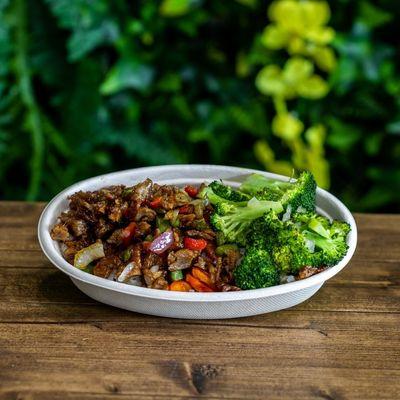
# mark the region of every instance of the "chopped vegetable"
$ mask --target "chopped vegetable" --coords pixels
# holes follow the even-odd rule
[[[184,279],[183,278],[183,274],[182,270],[177,270],[175,271],[171,271],[170,275],[172,280],[175,281]]]
[[[188,195],[192,197],[196,197],[198,193],[198,189],[196,187],[189,185],[184,188],[184,189]]]
[[[160,231],[162,233],[169,229],[171,226],[169,222],[165,218],[158,216],[156,218],[156,226]]]
[[[186,236],[183,240],[185,248],[190,250],[199,251],[203,250],[207,245],[207,241],[204,239],[198,239],[187,237]]]
[[[127,264],[120,274],[117,279],[118,282],[124,282],[131,276],[129,276],[131,272],[135,267],[136,266],[134,262],[131,262]]]
[[[174,291],[188,292],[193,289],[192,288],[189,283],[186,282],[182,280],[178,280],[173,282],[169,285],[169,290]]]
[[[187,204],[185,205],[181,207],[180,206],[179,213],[181,214],[185,214],[189,213],[191,206],[190,204]]]
[[[211,292],[214,290],[208,286],[192,275],[191,274],[187,274],[186,277],[186,282],[188,282],[195,291],[200,292]]]
[[[103,245],[101,242],[96,242],[91,245],[80,250],[75,254],[74,261],[74,266],[79,269],[84,269],[92,262],[97,259],[101,258],[105,256]]]
[[[157,197],[153,199],[149,204],[151,208],[155,209],[160,207],[162,202],[162,197]]]
[[[138,225],[134,222],[131,222],[127,227],[123,229],[122,234],[122,239],[124,246],[128,246],[129,245],[136,230],[137,226]]]
[[[121,256],[121,257],[124,262],[128,262],[130,260],[132,253],[132,249],[128,248],[129,249],[124,250]]]
[[[213,286],[210,276],[211,275],[201,268],[195,267],[193,268],[192,269],[192,275],[199,280],[208,286],[211,287]]]
[[[161,234],[152,241],[150,247],[149,245],[149,250],[154,253],[157,254],[161,254],[163,253],[171,247],[174,242],[173,230],[169,229]]]

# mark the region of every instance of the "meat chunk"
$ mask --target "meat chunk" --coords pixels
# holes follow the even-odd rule
[[[239,291],[242,290],[238,287],[233,285],[227,284],[223,284],[220,286],[220,290],[223,292],[234,291]]]
[[[113,271],[117,271],[120,267],[122,263],[118,256],[110,256],[102,258],[98,261],[93,270],[93,274],[100,277],[107,278],[108,278]]]
[[[94,233],[96,237],[101,239],[109,233],[110,233],[114,226],[113,224],[103,218],[99,218],[97,223],[94,229]]]
[[[151,288],[155,289],[166,290],[168,289],[168,283],[165,278],[166,277],[160,276],[159,278],[155,279],[151,286]]]
[[[239,250],[231,249],[227,250],[225,255],[223,258],[223,262],[224,266],[227,271],[233,271],[234,269],[237,265],[241,257]]]
[[[107,243],[115,245],[119,245],[122,243],[123,235],[123,229],[116,229],[107,240]]]
[[[73,238],[68,229],[63,223],[58,223],[60,224],[55,225],[51,231],[51,238],[58,241],[65,242],[73,239]]]
[[[161,207],[165,210],[171,210],[189,203],[191,200],[190,196],[182,189],[172,186],[159,186],[158,190],[156,190],[154,194],[154,198],[161,198]]]
[[[146,253],[143,259],[142,269],[149,269],[154,266],[162,266],[163,264],[163,260],[159,255],[152,253],[148,252],[150,253]]]
[[[151,231],[151,226],[148,222],[144,221],[143,221],[139,223],[138,224],[136,230],[134,234],[135,237],[142,237],[150,233]]]
[[[190,267],[195,257],[196,259],[198,252],[192,250],[186,249],[182,249],[175,252],[171,251],[168,255],[168,269],[171,271],[182,270]]]
[[[202,231],[193,229],[194,230],[190,230],[186,231],[186,235],[190,237],[201,238],[210,241],[214,240],[216,236],[215,232],[210,229],[207,229]]]
[[[88,231],[87,225],[85,221],[81,219],[71,219],[69,225],[70,228],[75,236],[78,237],[82,236],[87,234],[87,229]]]
[[[158,280],[161,278],[165,280],[164,276],[165,272],[154,266],[152,268],[143,270],[143,276],[147,287],[156,288],[154,285],[158,286],[162,285],[162,280]],[[156,284],[157,280],[159,282]]]
[[[156,214],[157,215],[155,211],[147,207],[140,207],[137,212],[135,217],[135,221],[137,222],[142,220],[145,221],[152,221],[156,218]]]
[[[304,266],[299,272],[297,278],[297,280],[301,280],[309,277],[318,273],[322,272],[325,268],[323,267],[318,267]]]
[[[147,179],[144,181],[139,183],[132,188],[131,199],[131,200],[135,202],[137,208],[139,208],[144,201],[151,195],[153,183],[151,179]]]

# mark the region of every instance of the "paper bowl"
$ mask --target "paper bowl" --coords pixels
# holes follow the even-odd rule
[[[47,257],[56,267],[69,276],[74,284],[84,293],[95,300],[117,307],[141,313],[174,318],[203,319],[219,319],[243,317],[271,312],[292,307],[308,299],[320,289],[324,282],[338,273],[347,265],[354,253],[357,241],[357,229],[354,219],[349,211],[336,197],[322,189],[317,188],[317,211],[327,216],[347,222],[351,225],[351,232],[347,237],[349,248],[347,254],[341,262],[320,273],[305,279],[268,288],[233,292],[199,293],[193,292],[177,292],[144,288],[116,282],[101,278],[82,271],[69,264],[61,255],[59,244],[50,238],[50,231],[61,212],[68,209],[68,196],[78,191],[89,191],[116,184],[132,185],[148,178],[159,184],[174,184],[180,186],[200,183],[220,179],[233,186],[237,186],[250,174],[256,172],[280,180],[287,180],[287,177],[256,170],[216,165],[173,165],[133,169],[100,176],[85,180],[69,187],[52,199],[42,213],[38,225],[38,235],[40,246]]]

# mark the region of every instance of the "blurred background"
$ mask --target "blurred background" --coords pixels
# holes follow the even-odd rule
[[[397,0],[274,1],[140,0],[0,0],[0,199],[46,200],[76,181],[99,174],[140,166],[182,163],[211,163],[250,167],[291,175],[309,168],[315,175],[319,184],[335,193],[354,211],[400,212],[400,131],[399,8]]]

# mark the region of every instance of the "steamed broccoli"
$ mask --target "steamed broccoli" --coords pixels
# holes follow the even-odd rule
[[[259,174],[250,175],[240,186],[240,190],[248,194],[263,200],[280,201],[285,209],[286,209],[289,204],[294,212],[299,208],[308,211],[315,211],[316,183],[313,175],[309,172],[305,170],[295,182],[284,182],[271,179]]]
[[[294,214],[290,220],[284,222],[272,213],[268,213],[254,223],[252,230],[248,236],[248,241],[254,246],[265,249],[269,252],[274,263],[283,273],[297,273],[303,266],[330,266],[335,264],[341,260],[346,254],[348,247],[346,242],[346,238],[350,228],[347,223],[338,221],[331,222],[326,218],[315,213],[299,214]]]
[[[248,200],[252,197],[244,193],[242,193],[234,189],[229,186],[225,185],[221,182],[217,181],[213,181],[213,182],[209,184],[209,186],[215,194],[229,201],[238,202],[248,201]]]
[[[234,270],[234,276],[236,285],[242,289],[254,289],[267,287],[277,285],[279,282],[279,273],[277,269],[274,265],[269,254],[266,250],[255,247],[252,247],[247,249],[246,253],[241,262]]]
[[[283,209],[281,203],[272,201],[258,200],[256,198],[252,198],[245,206],[236,205],[231,203],[224,203],[222,202],[217,204],[214,213],[211,217],[210,222],[216,230],[222,232],[223,236],[225,242],[234,243],[245,244],[248,231],[254,221],[259,218],[265,213],[271,210],[279,214]]]
[[[234,198],[238,199],[240,197],[227,191],[220,188],[223,187],[229,189],[228,187],[221,184],[217,182],[214,182],[208,186],[204,187],[199,194],[199,197],[203,199],[208,199],[210,203],[214,206],[221,204],[226,204],[239,205],[246,206],[248,199],[248,197],[244,198],[244,200],[233,200]],[[216,189],[216,191],[213,190]]]

